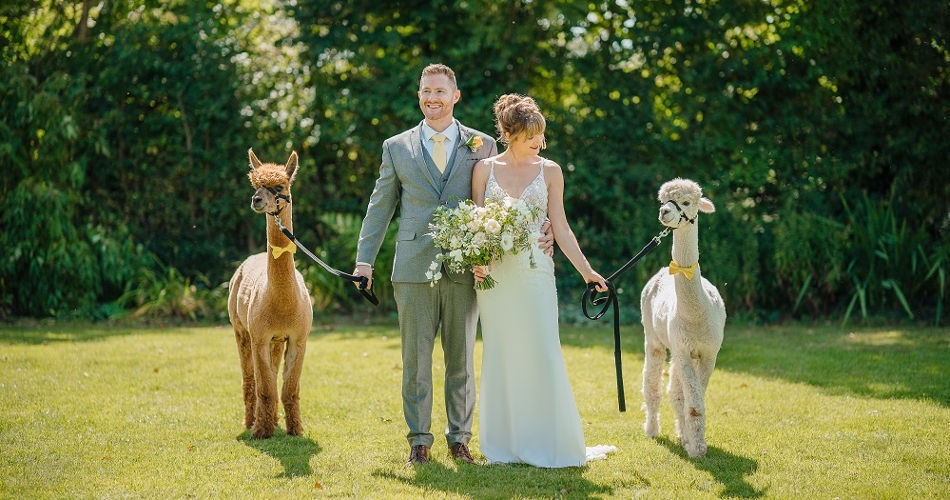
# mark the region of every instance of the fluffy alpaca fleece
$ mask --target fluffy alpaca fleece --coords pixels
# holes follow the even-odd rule
[[[663,370],[668,349],[670,353],[670,379],[668,389],[676,419],[675,432],[690,457],[704,457],[707,450],[705,439],[706,413],[704,397],[722,343],[726,315],[724,303],[717,289],[700,274],[698,243],[698,212],[712,213],[715,209],[711,201],[703,197],[700,185],[690,180],[677,178],[662,185],[657,196],[660,202],[659,221],[673,230],[672,264],[658,271],[645,286],[641,296],[641,307],[645,338],[645,363],[643,371],[643,389],[646,418],[644,429],[648,437],[656,437],[660,432],[659,405],[661,397]]]
[[[292,232],[292,203],[288,201],[298,165],[297,154],[293,152],[285,165],[264,164],[249,150],[250,168],[249,177],[254,188],[251,205],[254,212],[266,214],[268,251],[251,256],[240,265],[229,283],[229,317],[235,333],[241,365],[243,397],[245,406],[244,426],[252,429],[252,436],[259,439],[271,437],[278,422],[278,372],[282,357],[284,362],[283,385],[279,400],[283,401],[288,435],[299,435],[303,433],[299,404],[300,377],[313,317],[310,295],[300,272],[295,269],[293,254],[295,248],[277,226],[273,214],[278,211],[283,225]],[[269,188],[288,198],[280,199]]]

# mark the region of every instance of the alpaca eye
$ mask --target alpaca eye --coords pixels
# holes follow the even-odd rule
[[[684,204],[682,205],[686,206],[690,206],[690,202],[688,201],[686,201],[682,203]]]
[[[278,193],[283,191],[283,186],[281,185],[279,185],[275,187],[275,189]]]

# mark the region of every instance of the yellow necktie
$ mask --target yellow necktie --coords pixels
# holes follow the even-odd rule
[[[698,266],[698,262],[688,267],[683,267],[677,264],[675,261],[671,261],[669,268],[669,274],[674,275],[679,272],[683,273],[687,280],[691,280],[693,278],[695,271]]]
[[[436,133],[431,138],[434,142],[432,153],[433,159],[439,171],[444,173],[447,165],[447,156],[444,142],[446,138],[446,136],[440,133]]]

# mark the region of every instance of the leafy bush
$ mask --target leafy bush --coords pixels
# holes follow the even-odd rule
[[[164,265],[155,258],[152,266],[142,268],[136,278],[128,282],[125,292],[114,302],[124,312],[114,314],[113,318],[125,317],[167,320],[187,320],[192,321],[205,320],[228,321],[228,293],[227,284],[215,285],[205,276],[200,274],[195,277],[185,276],[173,267]]]
[[[421,120],[414,91],[424,64],[442,61],[456,69],[463,98],[455,113],[466,125],[492,130],[491,104],[501,92],[522,92],[536,97],[548,119],[549,155],[565,169],[565,206],[584,251],[600,273],[619,267],[657,232],[654,194],[661,183],[675,176],[691,177],[707,188],[720,213],[704,219],[700,242],[705,275],[721,289],[731,314],[748,314],[770,321],[792,315],[886,316],[940,321],[945,304],[950,202],[950,141],[943,140],[950,109],[950,72],[947,65],[950,10],[941,2],[902,4],[888,0],[844,0],[840,2],[717,2],[676,6],[663,2],[442,2],[237,1],[205,2],[79,2],[69,8],[52,0],[0,4],[0,53],[5,77],[0,79],[0,246],[0,315],[103,317],[113,313],[112,299],[140,287],[149,298],[158,283],[168,283],[172,297],[212,289],[202,282],[226,280],[233,263],[258,247],[264,219],[246,217],[246,153],[248,146],[270,158],[300,152],[302,196],[295,216],[322,221],[300,235],[333,265],[349,271],[360,217],[374,180],[382,141]],[[377,262],[377,291],[385,305],[372,309],[349,284],[299,261],[314,291],[315,307],[329,311],[391,314],[390,241]],[[663,245],[627,275],[620,284],[633,293],[668,257]],[[201,309],[175,306],[167,314],[201,317]],[[170,268],[158,268],[146,254],[153,253]]]
[[[135,244],[123,226],[106,227],[88,222],[80,226],[76,226],[76,201],[65,190],[31,177],[21,182],[8,196],[0,218],[0,245],[4,250],[0,263],[0,304],[10,315],[97,318],[100,302],[118,296],[126,282],[134,275],[147,256],[141,246]],[[32,217],[38,207],[42,207],[43,219]]]

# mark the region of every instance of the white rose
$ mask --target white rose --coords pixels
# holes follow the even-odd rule
[[[501,224],[497,220],[493,219],[488,219],[484,224],[485,230],[490,234],[496,234],[501,231]]]
[[[477,248],[484,244],[487,240],[487,236],[484,232],[480,232],[475,234],[472,240],[472,245]]]

